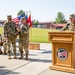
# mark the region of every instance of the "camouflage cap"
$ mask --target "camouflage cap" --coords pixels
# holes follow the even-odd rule
[[[10,19],[13,17],[11,15],[7,15],[7,18]]]
[[[72,14],[68,17],[71,18],[75,18],[75,14]]]
[[[20,21],[26,20],[25,17],[22,17]]]

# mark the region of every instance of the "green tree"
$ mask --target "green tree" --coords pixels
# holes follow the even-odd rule
[[[19,10],[19,13],[18,11],[17,16],[20,16],[18,15],[23,14],[24,17],[25,15],[25,11],[21,10]]]
[[[33,24],[34,26],[35,24],[36,28],[39,23],[39,21],[37,20],[33,20]]]
[[[64,23],[65,21],[65,17],[63,13],[61,12],[59,12],[57,13],[56,24],[60,23]]]

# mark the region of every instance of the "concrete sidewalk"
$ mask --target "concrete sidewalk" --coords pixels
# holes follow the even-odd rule
[[[52,51],[51,44],[49,44],[41,43],[40,46],[40,50],[29,50],[29,60],[21,59],[13,59],[13,55],[12,54],[12,59],[10,60],[8,60],[8,56],[6,55],[0,55],[0,60],[1,58],[0,63],[0,75],[64,75],[62,74],[67,75],[72,75],[74,74],[57,71],[51,70],[50,71],[49,67],[52,63]],[[17,58],[19,58],[19,52],[17,49]]]

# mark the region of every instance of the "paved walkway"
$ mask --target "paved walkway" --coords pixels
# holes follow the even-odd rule
[[[40,46],[40,50],[29,50],[29,60],[19,59],[13,59],[13,55],[11,54],[12,55],[12,59],[10,60],[8,60],[8,56],[6,55],[0,55],[0,60],[1,58],[0,63],[0,75],[64,75],[62,74],[67,75],[74,75],[70,73],[63,72],[51,70],[50,71],[49,67],[52,63],[52,51],[51,44],[49,44],[41,43]],[[17,49],[17,58],[19,58],[19,52]]]

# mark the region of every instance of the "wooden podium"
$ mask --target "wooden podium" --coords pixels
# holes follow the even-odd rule
[[[48,32],[48,37],[49,43],[51,40],[52,44],[52,66],[50,66],[50,69],[63,71],[68,72],[75,73],[75,32],[65,31],[62,31],[58,32]]]

